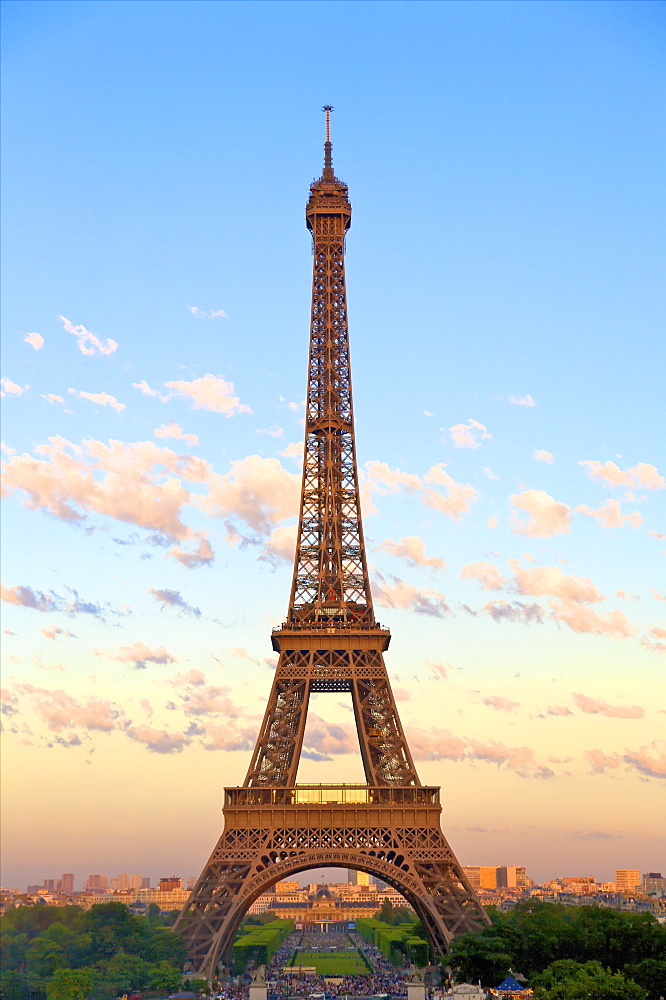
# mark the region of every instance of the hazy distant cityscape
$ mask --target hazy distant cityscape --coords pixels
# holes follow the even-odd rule
[[[666,919],[666,877],[660,872],[641,872],[636,869],[616,869],[614,881],[598,881],[593,874],[564,875],[536,885],[523,866],[464,866],[463,870],[484,906],[495,905],[507,911],[521,899],[534,898],[577,906],[595,903],[617,909],[652,913],[659,918]],[[114,901],[122,902],[138,912],[154,903],[165,913],[182,909],[196,883],[196,876],[162,876],[154,887],[150,877],[137,873],[123,873],[113,876],[97,873],[89,874],[82,885],[77,886],[74,873],[64,873],[58,878],[48,878],[22,888],[0,887],[2,911],[16,906],[42,904],[57,906],[76,904],[88,910],[92,905]],[[332,920],[349,921],[378,913],[386,899],[394,906],[412,909],[402,895],[382,881],[363,872],[347,871],[347,882],[322,881],[314,882],[304,880],[314,872],[305,872],[302,880],[283,880],[258,897],[248,910],[252,915],[268,912],[306,924],[327,924]],[[321,909],[322,889],[328,909]],[[334,916],[329,904],[335,902]]]

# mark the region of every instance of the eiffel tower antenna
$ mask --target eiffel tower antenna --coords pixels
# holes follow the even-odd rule
[[[220,960],[228,962],[237,928],[253,901],[279,880],[315,867],[339,867],[371,872],[403,894],[422,921],[434,956],[443,956],[454,936],[479,929],[490,922],[440,829],[440,788],[421,785],[401,724],[383,658],[391,633],[375,621],[362,529],[353,414],[344,260],[345,238],[352,220],[347,185],[333,174],[330,134],[331,105],[327,105],[323,174],[311,184],[305,222],[312,235],[314,257],[301,507],[290,599],[285,622],[271,633],[272,647],[280,655],[262,724],[243,787],[225,789],[224,830],[174,928],[185,940],[194,972],[213,980]],[[366,784],[297,785],[310,694],[347,692],[351,695]]]

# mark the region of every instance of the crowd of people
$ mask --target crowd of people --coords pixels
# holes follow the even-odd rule
[[[265,974],[269,1000],[289,1000],[294,997],[300,1000],[335,1000],[339,998],[376,997],[398,998],[407,996],[406,969],[396,969],[378,949],[354,932],[344,933],[333,932],[323,933],[299,930],[293,933],[273,955]],[[369,973],[341,976],[298,972],[298,952],[341,952],[358,948],[368,960]],[[224,985],[215,993],[215,1000],[248,1000],[250,975],[246,974]],[[296,955],[293,972],[290,963],[295,953]]]

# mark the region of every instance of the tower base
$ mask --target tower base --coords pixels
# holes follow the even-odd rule
[[[442,833],[440,823],[439,788],[422,786],[394,787],[359,785],[299,785],[279,788],[238,787],[225,789],[224,830],[174,928],[184,939],[195,975],[213,980],[220,960],[229,965],[235,933],[253,901],[278,881],[310,868],[337,867],[368,872],[392,886],[406,898],[423,924],[434,956],[444,956],[451,940],[464,932],[477,931],[490,922]]]

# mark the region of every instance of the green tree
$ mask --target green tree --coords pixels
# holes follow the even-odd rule
[[[626,965],[622,971],[627,976],[639,984],[646,992],[650,1000],[657,1000],[666,993],[666,959],[646,958],[641,961]]]
[[[29,996],[29,991],[26,976],[17,970],[3,971],[0,975],[0,994],[3,1000],[28,1000]]]
[[[187,977],[186,984],[186,990],[200,994],[209,994],[209,982],[205,979],[199,979]]]
[[[480,981],[485,987],[496,987],[508,974],[513,962],[512,954],[508,949],[504,940],[496,932],[492,933],[495,928],[488,928],[482,932],[466,934],[452,941],[449,962],[461,981],[474,982]]]
[[[384,899],[377,917],[381,921],[389,925],[395,925],[395,914],[393,905],[390,899]]]
[[[621,973],[605,969],[598,960],[579,964],[571,960],[561,960],[553,963],[534,979],[535,1000],[589,1000],[594,997],[603,1000],[647,1000],[647,994],[636,982]]]
[[[179,991],[182,987],[182,973],[171,965],[166,961],[160,961],[149,969],[148,988],[162,994],[169,994]]]
[[[47,1000],[86,1000],[92,990],[93,980],[93,973],[91,969],[82,968],[77,970],[65,969],[57,969],[52,978],[46,985]]]
[[[37,978],[42,979],[52,976],[56,969],[65,968],[69,965],[63,948],[45,936],[38,936],[31,941],[26,952],[27,970]]]
[[[103,975],[104,982],[113,989],[113,995],[120,995],[142,989],[148,982],[151,970],[150,964],[138,956],[127,954],[121,949],[112,959],[105,964]]]

